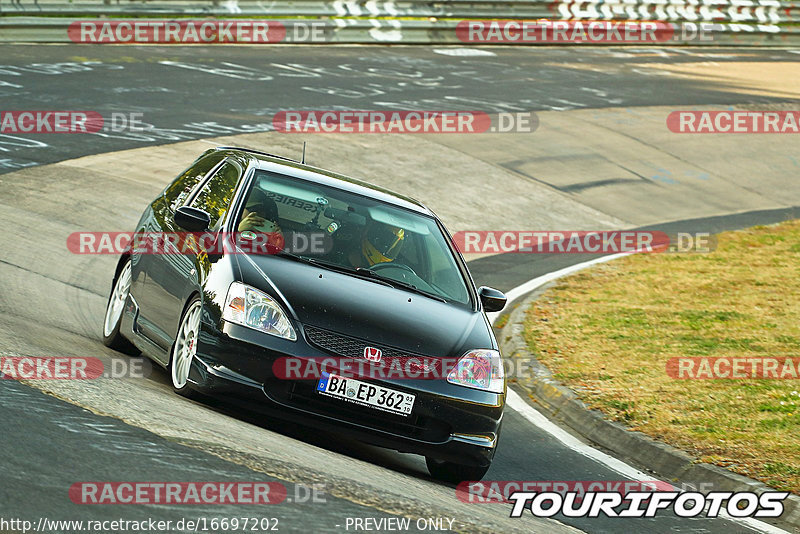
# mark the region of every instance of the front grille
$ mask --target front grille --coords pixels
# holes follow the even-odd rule
[[[364,348],[368,346],[379,348],[382,352],[381,362],[373,362],[373,365],[384,367],[392,367],[414,372],[422,372],[439,373],[441,366],[440,359],[421,355],[386,346],[312,326],[304,325],[306,336],[310,343],[336,356],[358,359],[364,359]]]
[[[421,408],[427,401],[418,393],[417,403],[409,416],[390,414],[367,407],[320,395],[316,390],[316,380],[301,380],[293,381],[270,379],[265,382],[264,388],[267,395],[291,406],[334,418],[338,420],[419,440],[437,443],[444,442],[452,432],[450,424],[431,415],[424,416],[419,413],[429,411]],[[366,361],[363,356],[365,346],[382,349],[382,358],[380,362],[368,362],[373,366],[381,368],[389,366],[386,375],[390,378],[399,363],[402,370],[425,371],[421,366],[427,366],[429,373],[439,373],[442,366],[440,360],[386,346],[312,326],[304,325],[305,335],[309,343],[337,357]]]

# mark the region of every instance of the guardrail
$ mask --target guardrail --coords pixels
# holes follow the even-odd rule
[[[418,0],[387,1],[321,0],[278,1],[264,2],[257,0],[196,1],[172,0],[139,1],[135,0],[84,0],[77,2],[45,0],[0,0],[0,15],[24,14],[32,16],[93,15],[131,15],[140,16],[195,15],[279,17],[402,17],[422,18],[435,17],[453,19],[532,19],[543,18],[574,19],[690,21],[782,23],[800,23],[800,2],[775,0],[582,0],[553,1],[549,0],[454,0],[440,1]]]
[[[177,20],[188,17],[226,19],[236,18],[273,19],[288,25],[317,21],[331,39],[325,41],[344,43],[395,42],[410,43],[459,43],[455,29],[458,21],[477,20],[622,21],[658,21],[678,25],[704,23],[713,23],[712,39],[707,43],[691,44],[796,44],[800,29],[800,2],[779,0],[454,0],[439,1],[419,0],[384,1],[370,0],[275,0],[271,1],[251,0],[82,0],[75,2],[52,0],[0,0],[0,42],[25,41],[69,42],[66,29],[73,20],[128,18],[173,18]]]

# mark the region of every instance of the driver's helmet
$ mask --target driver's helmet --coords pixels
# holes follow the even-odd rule
[[[276,202],[265,194],[265,192],[259,189],[253,189],[248,198],[245,206],[248,211],[254,212],[258,215],[272,222],[277,222],[278,218],[278,208]]]
[[[363,237],[361,251],[364,258],[369,266],[392,261],[397,258],[402,248],[405,236],[405,230],[397,227],[381,224],[373,224],[367,230]]]

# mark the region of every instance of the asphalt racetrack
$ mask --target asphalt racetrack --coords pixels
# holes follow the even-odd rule
[[[146,203],[202,150],[222,139],[294,157],[307,139],[311,162],[386,185],[431,203],[452,231],[499,227],[521,229],[544,224],[556,229],[618,228],[655,228],[665,231],[717,232],[798,217],[800,149],[783,135],[766,140],[715,140],[714,150],[688,147],[689,140],[662,142],[666,109],[743,106],[766,110],[797,102],[796,76],[785,67],[797,64],[799,50],[572,48],[492,48],[482,55],[464,55],[461,49],[410,47],[282,47],[2,46],[0,110],[94,110],[106,118],[133,115],[144,124],[143,130],[109,129],[93,134],[0,134],[0,199],[5,227],[0,237],[0,353],[4,355],[121,357],[101,344],[101,325],[115,258],[69,254],[63,236],[78,230],[130,231]],[[410,518],[413,532],[419,518],[441,518],[441,526],[460,532],[783,532],[767,523],[721,519],[685,519],[664,512],[653,519],[509,518],[510,505],[459,502],[454,488],[430,479],[423,459],[243,413],[218,401],[194,402],[173,395],[165,372],[155,368],[146,379],[100,380],[68,384],[0,380],[0,516],[29,519],[124,519],[251,516],[277,518],[282,532],[354,532],[352,518]],[[376,136],[297,136],[272,132],[272,116],[282,110],[478,110],[490,113],[536,111],[542,128],[530,134],[441,136],[387,141]],[[552,425],[538,424],[535,408],[518,396],[506,410],[498,453],[485,480],[552,481],[657,480],[643,465],[624,465]],[[278,481],[287,485],[288,501],[265,507],[92,506],[73,504],[67,490],[77,481],[178,480]],[[594,164],[581,165],[577,148],[561,153],[549,130],[573,138],[576,147],[602,142],[590,130],[600,123],[631,132],[608,150],[593,144],[594,154],[619,164],[623,143],[640,143],[685,162],[680,150],[697,151],[691,165],[704,167],[710,178],[690,184],[686,173],[671,183],[637,171],[636,183],[621,174],[593,175]],[[471,258],[470,265],[476,283],[508,291],[535,277],[592,258],[585,255],[508,255]],[[738,152],[773,168],[750,177],[715,171]],[[488,174],[443,179],[447,159],[485,164]],[[492,175],[525,188],[511,207]],[[324,502],[314,502],[304,493],[311,484],[324,484]],[[556,121],[592,116],[585,130]],[[643,182],[659,188],[660,193],[638,194]],[[575,179],[561,184],[548,177],[560,173]],[[530,150],[541,171],[531,171]],[[480,223],[482,205],[490,222]],[[419,181],[402,181],[412,171]],[[631,121],[615,123],[621,112]]]

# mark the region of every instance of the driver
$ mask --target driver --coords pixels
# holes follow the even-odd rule
[[[352,250],[347,257],[354,268],[368,268],[378,264],[394,261],[398,256],[402,249],[405,237],[405,230],[398,227],[382,224],[372,224],[366,228],[362,236],[360,248]]]
[[[238,227],[238,231],[254,231],[272,233],[280,233],[281,230],[278,224],[278,210],[276,202],[270,198],[260,189],[253,189],[249,196],[242,214]]]
[[[285,244],[284,236],[278,223],[279,219],[277,204],[260,189],[253,189],[248,197],[237,228],[241,238],[249,241],[257,239],[253,232],[264,234],[266,238],[267,251],[271,253],[282,250]]]

